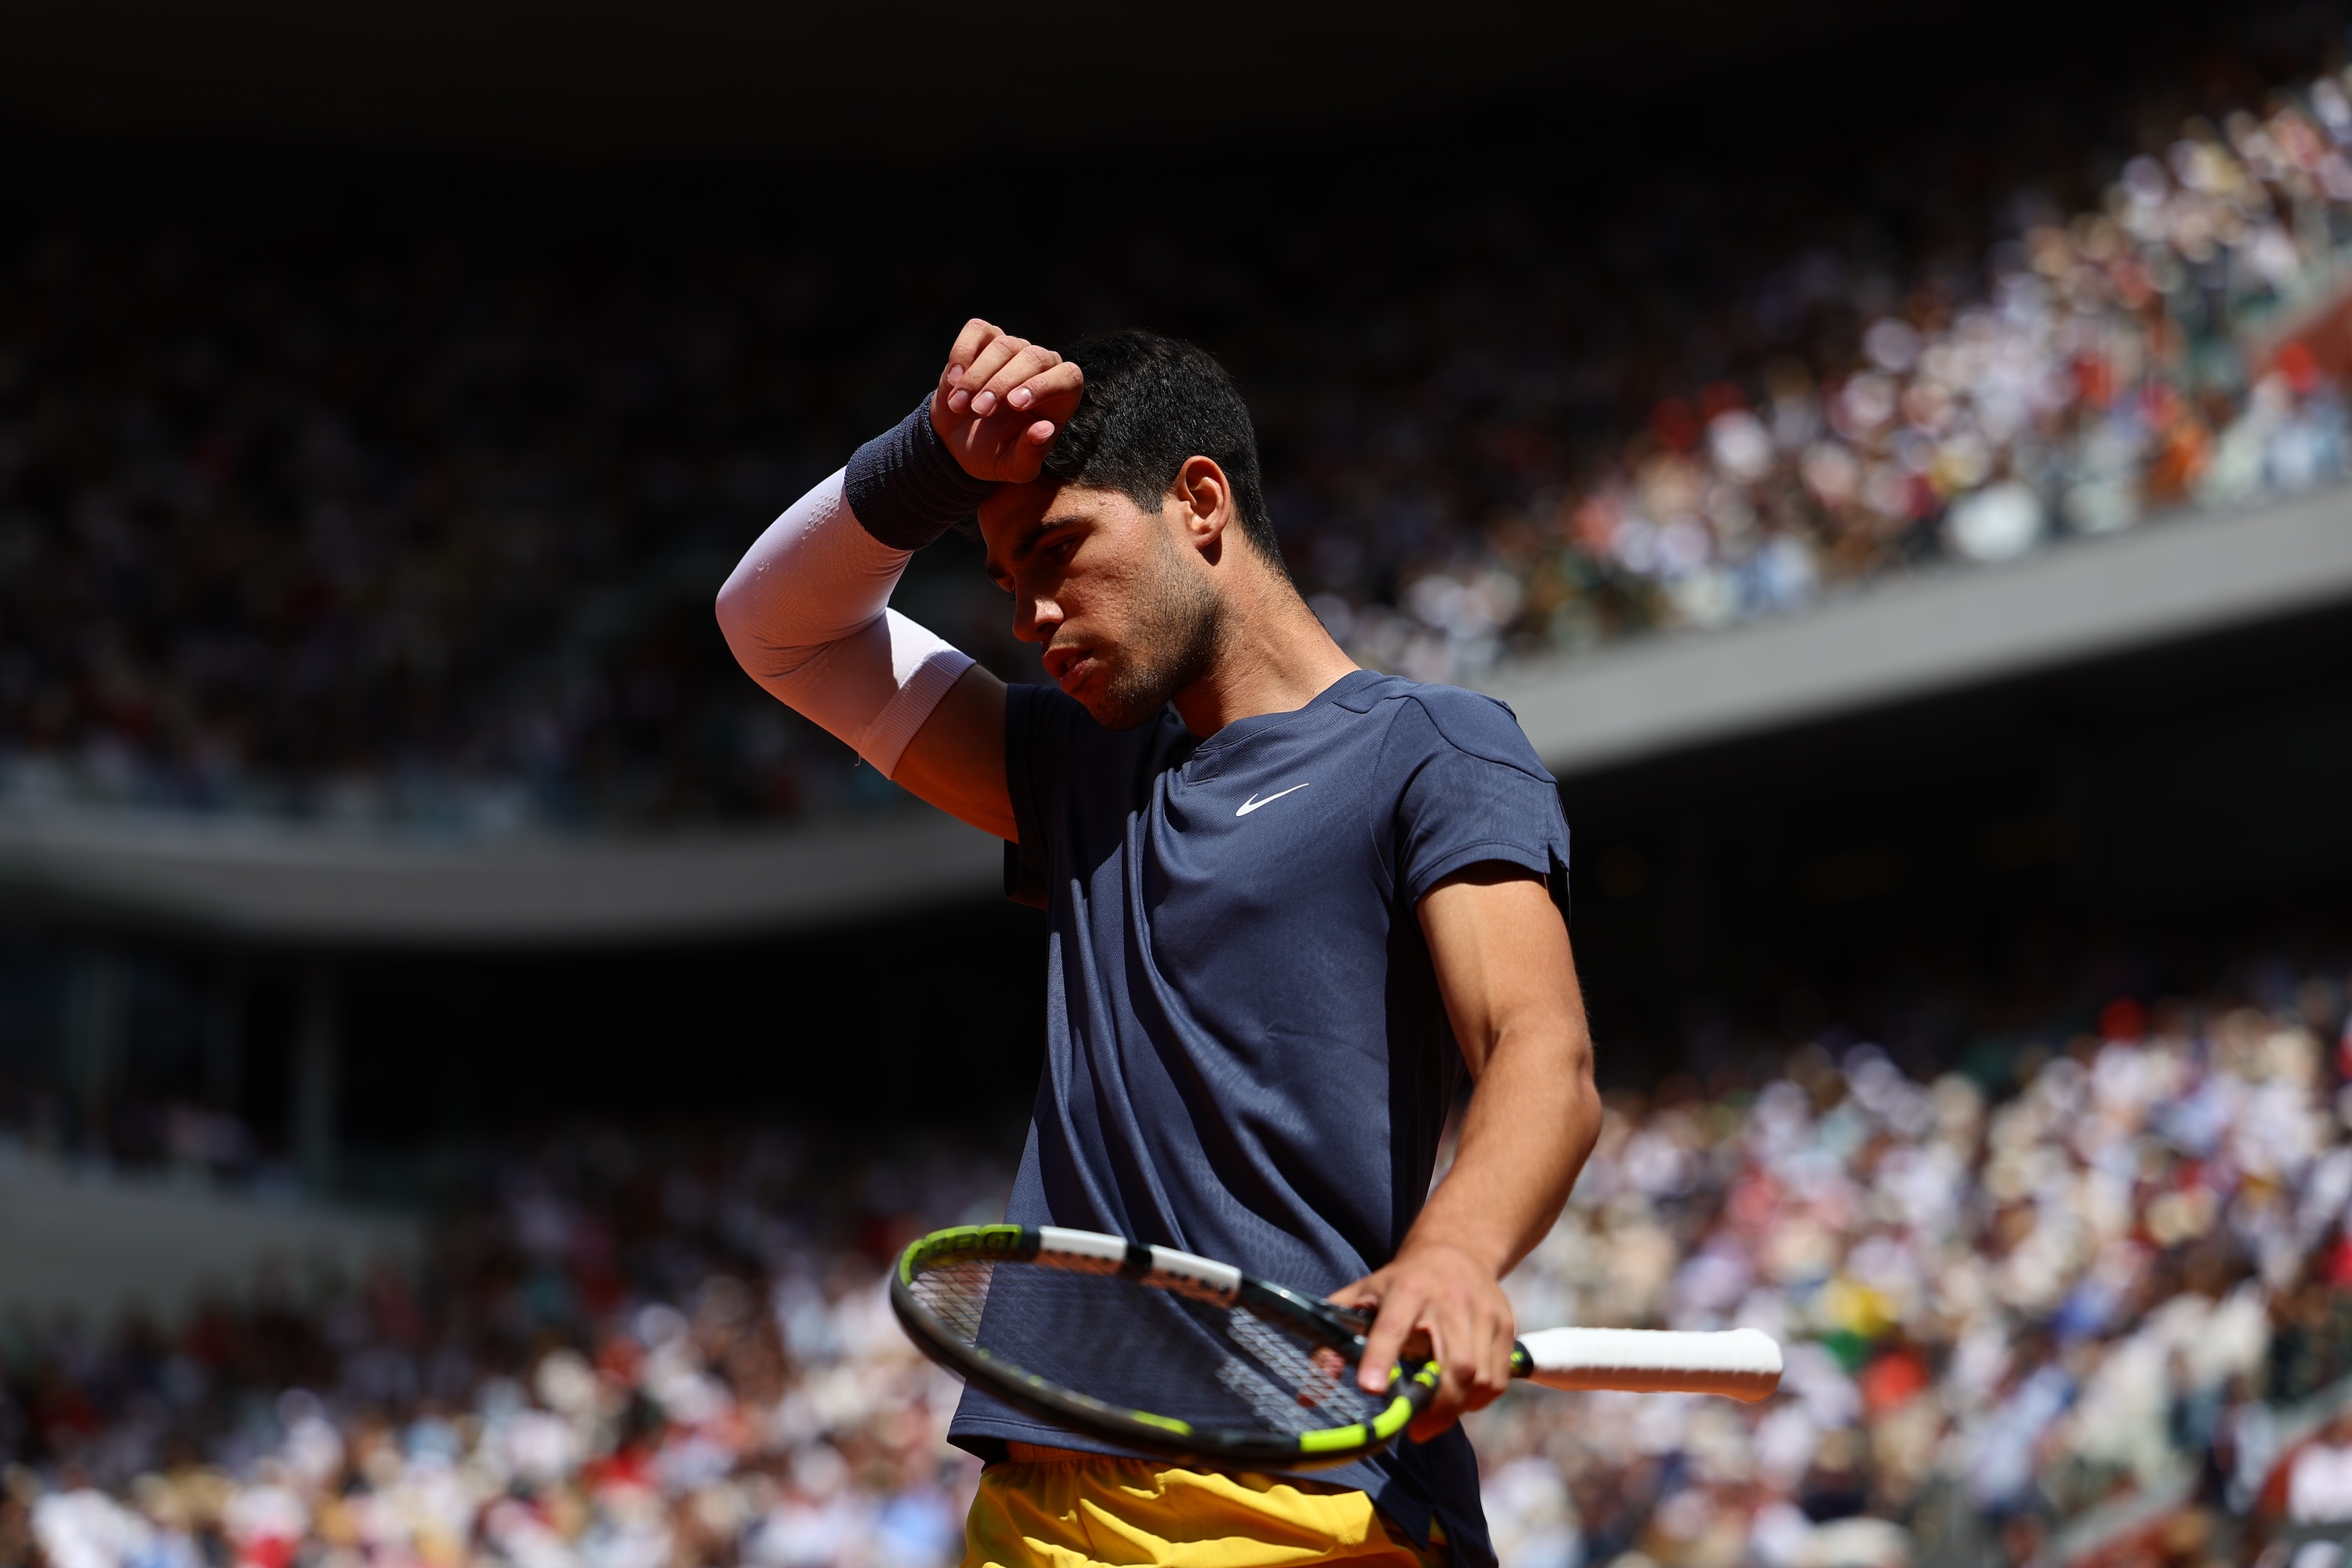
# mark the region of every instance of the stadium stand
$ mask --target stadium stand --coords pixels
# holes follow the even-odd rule
[[[72,917],[141,921],[240,940],[475,948],[772,932],[986,899],[1000,886],[1002,855],[996,842],[932,813],[878,814],[806,826],[662,836],[453,837],[419,843],[358,826],[56,804],[39,810],[0,811],[0,881],[17,904]],[[1910,571],[1847,594],[1806,614],[1702,635],[1635,638],[1580,656],[1495,669],[1481,685],[1509,701],[1546,762],[1562,779],[1730,739],[1879,709],[2046,668],[2126,654],[2352,600],[2352,496],[2333,489],[2233,516],[2198,516],[2116,540],[2084,542],[1995,570]]]
[[[916,280],[851,252],[601,266],[446,247],[373,252],[282,245],[228,230],[136,240],[56,231],[0,272],[1,799],[20,811],[58,800],[398,826],[441,837],[829,816],[896,800],[896,791],[740,681],[707,624],[709,587],[760,519],[881,423],[932,368],[903,314]],[[1361,661],[1430,679],[1486,680],[1501,662],[1806,611],[1853,588],[1941,561],[2009,562],[2053,542],[2315,489],[2346,470],[2340,249],[2352,236],[2352,116],[2340,79],[2325,75],[2189,121],[2074,214],[2029,194],[1974,232],[1964,265],[1799,236],[1656,331],[1622,332],[1639,288],[1580,255],[1559,214],[1465,213],[1492,238],[1475,262],[1345,256],[1310,222],[1281,238],[1264,280],[1194,276],[1137,258],[1067,284],[1094,316],[1200,320],[1256,398],[1285,547],[1320,612]],[[942,557],[910,587],[912,607],[1011,671],[1024,668],[968,562]],[[1636,258],[1685,217],[1659,209],[1619,239]]]
[[[2089,1017],[1985,1037],[1962,1069],[1917,1082],[1870,1044],[1811,1043],[1708,1090],[1685,1079],[1612,1100],[1600,1147],[1559,1227],[1509,1281],[1522,1321],[1768,1329],[1790,1346],[1784,1394],[1754,1409],[1692,1397],[1517,1394],[1475,1419],[1498,1545],[1513,1568],[1646,1561],[1672,1568],[1932,1563],[2246,1560],[2261,1544],[2352,1532],[2335,1413],[2352,1406],[2352,1138],[2341,957],[2305,974],[2274,960],[2251,965],[2238,989],[2198,1000],[2114,998]],[[0,1552],[20,1559],[29,1535],[58,1568],[324,1560],[572,1563],[929,1564],[953,1561],[974,1464],[939,1443],[954,1384],[918,1358],[888,1316],[879,1276],[895,1246],[929,1226],[996,1214],[1008,1173],[992,1159],[936,1143],[856,1155],[786,1133],[678,1146],[590,1129],[478,1161],[413,1288],[396,1270],[284,1279],[254,1307],[216,1300],[179,1329],[13,1320],[1,1363],[0,1447],[16,1457],[0,1509]]]
[[[241,1289],[265,1268],[331,1267],[353,1273],[373,1263],[412,1270],[418,1260],[421,1226],[408,1215],[357,1212],[306,1204],[256,1202],[234,1186],[181,1180],[110,1160],[81,1167],[28,1153],[17,1117],[0,1114],[10,1125],[0,1163],[0,1301],[41,1319],[65,1314],[104,1324],[134,1309],[177,1320],[211,1292]],[[172,1118],[171,1141],[194,1160],[231,1155],[247,1136],[236,1121],[182,1106]]]
[[[740,679],[709,623],[711,589],[763,517],[902,408],[932,368],[938,269],[833,239],[582,250],[492,237],[415,245],[228,216],[173,229],[65,225],[0,255],[0,1563],[66,1568],[926,1568],[954,1560],[973,1466],[939,1442],[953,1385],[914,1356],[881,1302],[880,1268],[907,1236],[1002,1211],[1004,1151],[856,1137],[860,1104],[910,1108],[1014,1083],[994,1008],[1034,930],[853,923],[993,890],[997,847],[926,813]],[[1622,804],[1656,781],[1633,764],[1769,731],[1801,752],[1811,722],[2170,644],[2192,663],[2222,634],[2336,607],[2336,619],[2225,671],[2339,649],[2352,588],[2352,101],[2308,51],[2287,71],[2207,60],[2195,93],[2069,106],[2071,133],[1972,174],[1959,204],[1932,157],[1904,163],[1871,210],[1720,225],[1765,237],[1696,282],[1659,264],[1735,194],[1681,192],[1630,214],[1436,192],[1423,232],[1363,247],[1339,198],[1286,191],[1251,275],[1106,248],[1014,300],[1055,331],[1142,319],[1210,342],[1254,396],[1286,549],[1318,610],[1363,662],[1506,694],[1556,771],[1618,792],[1578,817],[1579,931],[1613,1089],[1602,1143],[1556,1232],[1510,1282],[1524,1321],[1767,1327],[1791,1346],[1787,1393],[1768,1405],[1518,1393],[1475,1419],[1490,1516],[1509,1568],[2326,1567],[2352,1544],[2352,979],[2339,935],[2180,989],[2053,980],[2118,909],[2176,914],[2196,973],[2223,970],[2228,921],[2315,896],[2345,843],[2305,831],[2339,766],[2341,710],[2297,691],[2239,730],[2109,700],[2130,671],[1956,732],[2025,731],[1971,773],[1923,745],[1913,774],[1847,766],[1899,729],[1843,737],[1835,763],[1703,781],[1744,839]],[[919,564],[901,602],[1013,676],[1031,671],[955,541]],[[389,1137],[412,1141],[400,1177],[437,1195],[431,1229],[320,1222]],[[1872,1034],[1790,1021],[1858,1011],[1804,963],[1826,948],[1880,973]],[[2010,944],[1975,975],[1912,926],[1927,903]],[[1895,795],[1933,817],[1960,875],[1884,828]],[[696,942],[824,926],[835,945],[744,947],[703,966]],[[1785,1020],[1711,1015],[1728,967]],[[1659,1023],[1624,1004],[1645,965],[1676,1013]],[[2042,745],[2091,713],[2131,744]],[[754,1103],[825,1129],[735,1132]],[[524,1136],[591,1102],[630,1120]],[[1796,821],[1801,795],[1846,819],[1832,842]],[[886,1020],[826,986],[895,997]]]

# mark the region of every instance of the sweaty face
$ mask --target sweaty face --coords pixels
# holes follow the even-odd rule
[[[1015,636],[1042,645],[1044,664],[1055,681],[1104,727],[1121,731],[1143,722],[1205,671],[1219,631],[1219,601],[1170,511],[1148,511],[1119,492],[1069,486],[1005,486],[982,506],[981,519],[991,577],[1013,595]]]

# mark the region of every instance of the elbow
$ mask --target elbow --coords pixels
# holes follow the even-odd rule
[[[755,595],[749,579],[756,575],[740,564],[718,592],[714,604],[714,615],[722,636],[740,666],[752,673],[753,662],[751,656],[758,645]]]
[[[744,616],[747,594],[743,581],[745,574],[743,563],[740,563],[721,585],[714,600],[714,615],[722,632],[732,645],[738,627]]]
[[[780,610],[759,570],[747,563],[739,567],[717,595],[713,612],[723,638],[740,668],[758,684],[796,709],[800,707],[787,689],[793,677],[826,650],[827,640],[796,626]]]
[[[1597,1145],[1604,1117],[1604,1105],[1593,1076],[1591,1053],[1587,1050],[1582,1069],[1575,1079],[1574,1098],[1568,1121],[1570,1142],[1577,1150],[1577,1160],[1580,1166]]]

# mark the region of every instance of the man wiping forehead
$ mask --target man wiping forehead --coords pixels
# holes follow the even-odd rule
[[[1109,333],[1057,353],[971,321],[926,403],[778,519],[728,580],[718,614],[746,671],[915,794],[1006,842],[1010,890],[1049,912],[1047,1058],[1007,1218],[1108,1232],[1206,1255],[1378,1312],[1362,1363],[1371,1384],[1410,1336],[1426,1335],[1445,1375],[1411,1439],[1373,1458],[1306,1478],[1219,1473],[1118,1455],[968,1390],[950,1438],[989,1461],[967,1528],[967,1563],[1491,1562],[1472,1452],[1455,1420],[1504,1390],[1516,1324],[1498,1280],[1552,1225],[1598,1131],[1589,1046],[1562,910],[1569,840],[1555,786],[1506,710],[1487,698],[1358,669],[1291,584],[1265,510],[1248,413],[1223,372],[1200,349],[1141,332]],[[1009,687],[885,605],[908,554],[976,510],[992,576],[1058,687]],[[1465,1071],[1477,1085],[1445,1180],[1430,1189],[1444,1121]],[[1119,1369],[1087,1365],[1085,1334],[1074,1331],[1059,1379],[1098,1388]]]

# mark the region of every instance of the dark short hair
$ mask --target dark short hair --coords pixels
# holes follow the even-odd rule
[[[1232,380],[1213,356],[1195,345],[1137,328],[1090,335],[1071,345],[1066,355],[1082,368],[1087,382],[1079,406],[1058,437],[1043,467],[1044,477],[1059,483],[1119,491],[1147,510],[1158,510],[1189,458],[1202,455],[1217,462],[1231,484],[1243,532],[1261,554],[1288,574],[1264,495],[1254,429],[1248,410]]]

